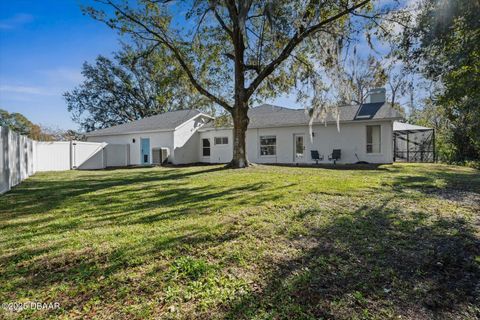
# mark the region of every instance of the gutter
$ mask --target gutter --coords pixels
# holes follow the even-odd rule
[[[403,119],[402,117],[396,117],[394,118],[369,119],[363,120],[348,120],[340,121],[340,124],[345,123],[349,124],[352,123],[368,123],[375,122],[392,121],[396,120]],[[308,123],[299,123],[297,124],[289,124],[279,125],[259,126],[249,127],[246,129],[265,129],[280,128],[291,127],[308,126]],[[234,127],[217,127],[213,128],[201,128],[197,131],[202,132],[214,131],[225,130],[232,130]],[[316,122],[312,124],[315,126],[318,125],[325,125],[325,122]],[[327,121],[326,124],[335,124],[336,126],[336,121]]]

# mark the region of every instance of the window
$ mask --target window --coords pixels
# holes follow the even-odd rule
[[[202,155],[205,157],[209,157],[210,155],[210,143],[209,139],[202,139]]]
[[[381,126],[379,125],[373,125],[371,126],[367,126],[367,140],[366,149],[367,153],[380,153],[381,151]]]
[[[260,139],[260,155],[263,156],[275,156],[276,154],[276,136],[261,136]]]
[[[228,144],[228,137],[215,137],[214,140],[214,144],[217,145]]]

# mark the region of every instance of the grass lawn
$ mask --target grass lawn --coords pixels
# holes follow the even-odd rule
[[[0,198],[0,302],[60,302],[60,309],[42,311],[27,309],[21,312],[0,311],[0,318],[176,319],[222,318],[233,319],[469,319],[480,318],[480,172],[468,168],[440,165],[402,164],[355,170],[258,166],[242,170],[224,169],[220,166],[207,166],[38,173]]]

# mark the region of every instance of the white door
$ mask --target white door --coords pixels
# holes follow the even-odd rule
[[[305,158],[305,135],[303,134],[294,134],[294,161],[297,162],[304,162]]]

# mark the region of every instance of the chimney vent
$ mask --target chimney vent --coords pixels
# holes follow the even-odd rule
[[[366,103],[376,103],[385,102],[386,100],[386,89],[384,88],[374,88],[369,91],[366,101]]]

